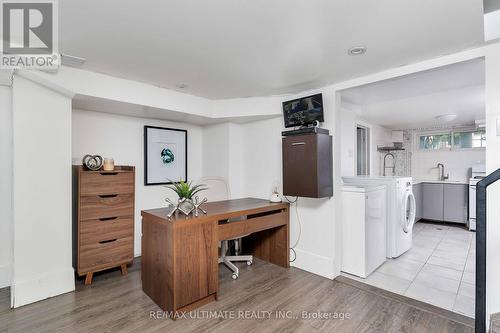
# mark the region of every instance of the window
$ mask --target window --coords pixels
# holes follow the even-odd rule
[[[478,131],[455,132],[453,136],[454,148],[458,149],[477,148],[481,148],[486,147],[486,136],[484,130],[476,130]]]
[[[418,141],[418,146],[419,150],[429,151],[459,149],[467,149],[482,148],[486,147],[486,137],[484,129],[479,129],[477,130],[467,130],[432,133],[423,133],[417,135]]]
[[[420,150],[432,150],[451,149],[451,133],[440,133],[438,134],[428,134],[419,136],[419,146]]]

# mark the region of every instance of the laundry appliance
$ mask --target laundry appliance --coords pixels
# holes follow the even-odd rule
[[[407,251],[412,247],[412,232],[415,221],[416,209],[416,202],[412,190],[412,186],[413,182],[411,177],[385,176],[354,176],[350,177],[343,177],[344,184],[367,185],[375,186],[382,185],[386,185],[387,190],[387,194],[386,245],[386,258],[392,258],[398,257]]]

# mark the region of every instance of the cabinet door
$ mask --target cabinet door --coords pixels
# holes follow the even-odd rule
[[[468,185],[460,184],[444,184],[444,220],[446,221],[460,223],[467,223],[468,207]]]
[[[443,184],[423,183],[422,186],[422,218],[432,220],[443,221],[444,212],[443,207],[444,189]]]
[[[312,197],[318,197],[317,143],[317,135],[311,134],[290,136],[282,138],[283,177],[283,194],[291,196]]]
[[[417,221],[421,219],[422,217],[422,184],[417,184],[413,186],[412,190],[415,198],[416,206],[416,216],[415,221]]]
[[[185,222],[177,223],[174,227],[175,238],[174,250],[175,254],[173,259],[175,267],[174,278],[173,282],[174,286],[174,304],[175,310],[200,300],[218,291],[218,256],[217,221],[211,221],[199,222],[194,219],[190,219]]]

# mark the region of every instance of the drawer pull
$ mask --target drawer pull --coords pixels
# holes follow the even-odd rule
[[[307,143],[303,142],[296,142],[291,144],[293,145],[291,146],[295,146],[304,145]]]
[[[110,243],[115,241],[118,239],[114,238],[116,239],[113,239],[101,241],[98,243],[103,244]]]
[[[117,172],[100,172],[100,175],[106,176],[111,175],[116,175],[119,173]]]
[[[119,217],[108,217],[106,218],[99,218],[100,221],[105,221],[114,220],[118,218]]]
[[[113,198],[118,196],[118,194],[111,194],[107,195],[99,195],[100,198]]]

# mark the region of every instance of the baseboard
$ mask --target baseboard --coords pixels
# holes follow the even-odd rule
[[[10,286],[11,282],[11,265],[0,265],[0,289],[3,288]]]
[[[333,258],[326,257],[302,250],[295,248],[296,258],[294,262],[291,263],[291,265],[298,268],[330,279],[334,279],[334,262]]]
[[[14,308],[15,308],[62,294],[76,290],[75,289],[75,281],[73,268],[46,273],[32,279],[21,281],[13,281],[11,291],[13,296]]]

